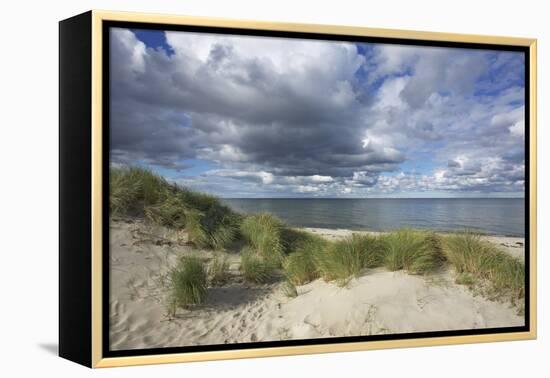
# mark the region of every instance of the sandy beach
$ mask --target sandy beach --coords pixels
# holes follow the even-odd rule
[[[297,288],[299,296],[292,298],[286,297],[282,282],[259,285],[246,284],[239,273],[239,254],[229,254],[230,278],[225,285],[209,289],[206,303],[190,310],[179,309],[174,319],[168,318],[165,306],[163,281],[167,272],[181,256],[195,255],[208,260],[214,254],[210,251],[196,249],[186,244],[186,232],[177,233],[161,227],[145,225],[141,220],[119,220],[111,221],[110,322],[110,347],[115,350],[209,344],[216,344],[357,335],[392,334],[412,332],[518,326],[523,325],[524,319],[513,306],[474,295],[466,286],[454,284],[454,272],[449,268],[426,276],[410,275],[402,271],[390,272],[381,268],[369,270],[343,287],[319,279]],[[523,238],[487,236],[485,238],[517,258],[524,258]],[[348,230],[310,229],[306,230],[332,240],[342,238],[353,233]]]

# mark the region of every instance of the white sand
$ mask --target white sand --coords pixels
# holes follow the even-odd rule
[[[210,288],[207,303],[193,310],[180,310],[174,320],[167,320],[163,306],[164,290],[159,279],[177,260],[178,256],[196,253],[207,258],[212,254],[207,251],[194,251],[183,243],[186,234],[176,235],[159,228],[149,230],[140,222],[129,223],[115,221],[111,223],[111,288],[110,311],[111,346],[114,350],[207,344],[212,344],[356,335],[499,327],[523,325],[524,320],[509,304],[493,302],[473,294],[463,286],[454,284],[451,271],[447,271],[425,277],[409,275],[403,272],[388,272],[381,269],[366,272],[362,277],[353,280],[344,289],[320,279],[298,288],[299,295],[295,298],[286,298],[280,283],[258,286],[245,284],[238,274],[239,255],[231,255],[232,279],[225,287]],[[336,230],[327,236],[343,237],[347,230]],[[515,241],[499,238],[496,243],[505,242],[515,246]]]

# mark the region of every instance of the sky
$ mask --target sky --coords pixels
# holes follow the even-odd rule
[[[524,197],[525,64],[523,53],[517,52],[243,36],[182,32],[112,28],[110,34],[110,105],[111,165],[116,166],[134,165],[146,167],[180,185],[226,198],[324,197],[328,198],[429,197]]]

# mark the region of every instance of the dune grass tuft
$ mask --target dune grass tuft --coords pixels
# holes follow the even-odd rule
[[[286,226],[288,227],[282,227],[280,231],[280,236],[284,254],[288,255],[300,249],[304,244],[313,240],[324,240],[319,236],[307,231],[294,228]]]
[[[228,212],[226,213],[221,210],[213,210],[203,213],[196,210],[191,210],[187,212],[186,225],[186,229],[189,236],[189,240],[199,247],[204,248],[223,249],[228,245],[236,238],[238,231],[238,217]]]
[[[525,273],[524,263],[519,260],[500,250],[491,244],[482,240],[479,234],[468,232],[445,237],[443,242],[444,252],[448,260],[454,267],[459,277],[469,275],[471,279],[485,280],[490,283],[492,294],[496,296],[508,295],[513,301],[524,297],[525,291],[524,285]]]
[[[281,238],[281,234],[283,227],[283,223],[273,215],[266,213],[259,214],[247,216],[241,223],[240,231],[245,240],[250,244],[252,248],[268,262],[276,266],[280,266],[283,256],[283,244]]]
[[[188,232],[190,241],[204,248],[222,249],[234,240],[238,233],[241,216],[222,204],[219,199],[213,196],[197,192],[169,183],[163,178],[146,169],[137,167],[110,168],[110,204],[111,212],[116,215],[141,216],[153,223],[171,228],[180,229],[186,228]]]
[[[169,288],[170,294],[169,303],[171,315],[175,315],[177,308],[186,308],[193,305],[197,305],[203,303],[207,295],[207,273],[203,261],[196,257],[185,257],[180,260],[177,266],[170,271],[169,278]]]
[[[139,190],[139,182],[128,180],[122,169],[110,169],[110,198],[109,202],[110,210],[111,215],[119,215],[127,213],[132,203],[133,199],[137,197],[137,193]]]
[[[318,257],[318,265],[321,276],[327,281],[336,280],[339,285],[344,286],[353,277],[358,276],[363,269],[375,267],[380,264],[381,246],[379,240],[375,237],[364,235],[355,234],[342,240],[331,243]]]
[[[215,254],[210,263],[208,267],[208,271],[209,281],[212,286],[221,285],[225,284],[228,280],[230,275],[229,272],[229,263],[227,255],[223,254]]]
[[[294,252],[293,252],[285,258],[284,267],[286,277],[289,282],[294,285],[302,285],[312,281],[320,277],[320,270],[319,272],[317,257],[321,255],[327,247],[329,243],[320,237],[313,235],[303,240],[300,244],[295,246]]]
[[[120,215],[125,215],[129,214],[138,215],[144,215],[144,209],[148,206],[155,205],[166,199],[167,190],[170,186],[163,178],[146,169],[137,167],[124,167],[122,168],[112,168],[110,171],[110,209],[113,214]]]
[[[431,233],[406,229],[402,229],[383,236],[384,248],[383,264],[389,271],[394,271],[403,269],[413,274],[422,274],[430,272],[440,267],[444,259],[439,240],[437,236]]]
[[[245,248],[241,253],[241,264],[240,269],[246,281],[258,284],[270,282],[274,274],[275,268],[272,262],[265,259],[255,251],[249,248]]]
[[[178,196],[165,195],[167,196],[160,202],[156,204],[147,206],[144,209],[145,218],[154,224],[157,224],[171,228],[180,229],[185,227],[186,221],[186,215],[189,210],[188,208]]]
[[[473,275],[469,273],[464,272],[458,274],[455,279],[455,283],[460,284],[458,285],[463,285],[471,287],[476,283],[476,279]]]

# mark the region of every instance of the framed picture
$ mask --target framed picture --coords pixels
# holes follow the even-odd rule
[[[536,338],[536,41],[532,39],[316,25],[274,23],[158,15],[93,11],[60,22],[60,356],[87,366],[100,367],[527,339]]]

